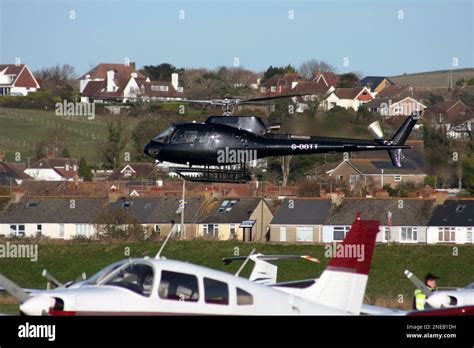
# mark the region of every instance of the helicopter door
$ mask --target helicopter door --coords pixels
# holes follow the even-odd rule
[[[211,146],[211,137],[210,132],[201,132],[196,140],[196,148],[208,150]]]

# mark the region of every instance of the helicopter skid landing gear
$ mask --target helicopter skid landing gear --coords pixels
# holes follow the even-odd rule
[[[243,183],[247,182],[251,180],[250,174],[246,171],[245,167],[238,169],[232,169],[202,168],[169,167],[169,171],[177,174],[185,180],[197,182],[209,182],[236,183]]]

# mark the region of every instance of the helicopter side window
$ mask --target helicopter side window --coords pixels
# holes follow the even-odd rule
[[[197,302],[199,298],[198,281],[196,276],[189,274],[175,272],[171,271],[167,271],[163,270],[161,274],[161,279],[158,291],[159,297],[163,299],[179,301],[193,302]]]
[[[183,130],[178,130],[173,136],[171,140],[172,144],[181,144],[194,143],[197,137],[198,133],[197,131]]]
[[[118,272],[115,276],[105,283],[105,285],[115,286],[122,287],[137,293],[143,296],[150,297],[153,284],[153,270],[151,266],[143,264],[130,264],[129,266],[122,270]]]
[[[163,143],[167,143],[170,137],[174,130],[174,127],[170,127],[153,138],[154,141]]]
[[[199,138],[198,142],[201,144],[207,144],[209,141],[210,137],[210,133],[208,132],[204,132],[204,134],[203,132]]]

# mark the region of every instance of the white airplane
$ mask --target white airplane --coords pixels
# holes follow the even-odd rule
[[[426,301],[429,307],[438,309],[443,308],[470,306],[474,305],[474,282],[463,288],[446,289],[440,288],[436,291],[432,291],[418,278],[414,274],[408,270],[405,270],[405,274],[409,280],[427,296]]]
[[[74,286],[36,292],[28,294],[5,277],[0,277],[0,285],[21,302],[20,313],[27,315],[165,315],[173,314],[232,315],[286,315],[295,314],[318,315],[359,315],[365,291],[377,233],[379,229],[379,221],[364,221],[358,217],[341,245],[348,250],[357,247],[364,251],[362,260],[359,255],[340,255],[333,257],[317,282],[303,289],[297,294],[292,294],[275,287],[266,286],[235,275],[184,262],[165,259],[160,256],[164,244],[154,259],[149,258],[124,260],[107,267],[92,277]]]

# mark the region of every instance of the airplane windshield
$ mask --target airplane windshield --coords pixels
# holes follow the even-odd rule
[[[169,128],[159,134],[153,138],[154,141],[163,143],[167,143],[171,134],[174,132],[175,128],[173,127],[169,127]]]
[[[122,269],[109,280],[104,284],[106,285],[122,287],[137,293],[144,296],[150,296],[152,291],[153,283],[153,270],[151,266],[144,264],[135,264],[133,263]]]
[[[464,288],[466,289],[474,289],[474,282],[471,283]]]
[[[123,265],[128,262],[131,262],[127,259],[126,259],[114,263],[109,265],[98,272],[86,280],[84,281],[84,285],[95,285],[98,283],[108,275]]]

